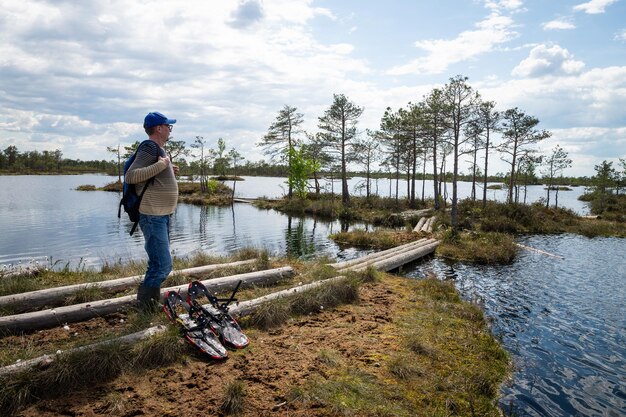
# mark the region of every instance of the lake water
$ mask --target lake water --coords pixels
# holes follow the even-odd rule
[[[453,279],[465,299],[476,300],[483,305],[487,316],[491,319],[493,333],[500,338],[515,363],[515,373],[512,383],[505,385],[500,403],[503,409],[516,416],[626,416],[626,273],[625,240],[614,238],[588,238],[572,235],[530,236],[519,239],[520,243],[563,257],[559,259],[530,251],[522,251],[511,266],[479,266],[447,263],[437,259],[432,259],[409,271],[408,276],[422,277],[428,269],[445,279]]]
[[[520,242],[561,256],[563,260],[523,251],[513,265],[492,267],[453,265],[434,259],[409,267],[405,272],[417,278],[430,269],[444,279],[453,279],[466,299],[480,300],[492,322],[493,330],[511,354],[516,366],[513,381],[504,387],[501,405],[505,411],[512,410],[516,416],[626,416],[626,291],[625,240],[560,235],[522,237]],[[75,176],[0,176],[0,265],[36,261],[94,267],[110,261],[145,258],[141,233],[129,237],[130,222],[125,218],[117,219],[118,193],[79,192],[74,189],[83,184],[103,185],[116,178],[99,175]],[[346,260],[364,253],[356,250],[341,250],[327,236],[348,226],[339,223],[287,216],[274,211],[258,210],[244,203],[226,207],[202,207],[180,204],[172,220],[171,241],[174,255],[184,256],[199,250],[224,255],[245,247],[265,248],[273,255],[289,255],[307,258],[323,255]],[[283,178],[246,177],[246,181],[238,182],[236,189],[239,197],[279,197],[285,193]],[[580,187],[559,195],[559,204],[582,214],[586,213],[585,205],[576,199],[584,190]],[[535,201],[546,195],[542,186],[529,187],[527,201]],[[395,183],[378,179],[378,193],[387,196],[391,187],[395,193]],[[469,196],[470,184],[460,183],[459,197]],[[489,198],[503,200],[506,191],[490,191]],[[353,178],[350,182],[351,192],[360,180]],[[401,196],[406,194],[406,187],[400,186]],[[334,191],[339,192],[339,183],[334,183]]]

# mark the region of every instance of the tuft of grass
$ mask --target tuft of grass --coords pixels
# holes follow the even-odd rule
[[[348,246],[360,248],[368,248],[387,249],[414,241],[418,239],[419,235],[410,231],[403,231],[387,230],[383,229],[374,231],[368,231],[361,229],[352,230],[354,231],[337,233],[329,235],[331,239],[341,246],[347,247]]]
[[[414,358],[410,355],[395,355],[389,360],[387,364],[389,372],[394,376],[399,379],[404,380],[409,380],[422,375],[421,371],[415,364]]]
[[[290,305],[287,299],[283,298],[262,304],[252,315],[243,318],[239,321],[245,327],[250,326],[265,330],[277,327],[285,323],[290,317]]]
[[[20,293],[32,291],[40,289],[40,286],[37,280],[31,276],[25,275],[12,275],[14,276],[5,277],[0,280],[0,295],[7,295]]]
[[[251,315],[242,320],[243,326],[251,326],[265,330],[279,326],[283,324],[293,316],[304,315],[321,312],[325,309],[332,308],[344,303],[353,303],[358,301],[358,289],[361,281],[356,278],[348,278],[332,282],[311,290],[298,293],[287,297],[283,297],[263,304]]]
[[[443,237],[443,243],[439,245],[436,251],[437,255],[451,260],[481,264],[508,264],[513,261],[517,252],[517,248],[512,236],[507,234],[492,232],[468,232],[454,233],[450,231]]]
[[[96,191],[96,186],[94,185],[81,185],[76,188],[77,191]]]
[[[95,300],[103,299],[107,293],[103,288],[93,285],[89,285],[85,287],[80,289],[65,299],[65,305],[79,304]]]
[[[318,351],[317,359],[323,364],[330,367],[334,367],[338,366],[341,362],[341,358],[340,354],[336,351],[332,349],[327,349],[323,348]]]
[[[220,409],[225,415],[239,414],[243,409],[246,393],[246,388],[244,382],[239,380],[234,380],[227,383],[224,388]]]
[[[123,414],[126,409],[128,404],[128,400],[126,396],[119,392],[114,391],[106,395],[104,399],[103,404],[98,410],[105,413],[109,415],[119,415]]]

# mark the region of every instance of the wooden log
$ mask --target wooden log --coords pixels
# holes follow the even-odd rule
[[[436,219],[436,218],[434,215],[430,220],[428,225],[427,230],[428,233],[432,233],[433,229]]]
[[[376,257],[371,257],[360,262],[345,268],[339,269],[338,272],[344,272],[350,270],[362,270],[375,263],[391,257],[393,257],[432,243],[436,241],[433,239],[422,239],[414,245],[402,248],[402,250],[395,251],[387,253],[379,252]]]
[[[421,229],[424,223],[426,222],[427,218],[422,216],[416,225],[413,230],[415,232],[419,232]]]
[[[39,329],[52,327],[66,323],[81,321],[95,317],[110,314],[134,305],[136,300],[136,294],[126,296],[61,307],[39,311],[0,317],[0,331],[12,332]],[[294,274],[293,269],[289,266],[275,269],[242,274],[202,281],[207,288],[212,291],[228,289],[233,289],[241,279],[243,286],[247,286],[274,283]],[[186,296],[188,284],[161,289],[161,299],[168,290],[180,291],[182,295]]]
[[[516,243],[517,246],[527,250],[532,251],[548,256],[554,257],[560,259],[565,259],[563,256],[557,255],[538,249],[531,247],[518,243]]]
[[[53,362],[60,354],[65,353],[76,352],[91,349],[109,343],[131,344],[160,333],[166,330],[166,326],[162,325],[157,325],[134,333],[113,339],[71,349],[64,352],[53,354],[48,354],[35,358],[18,362],[17,363],[0,368],[0,376],[2,376],[30,368],[41,365],[48,365]]]
[[[428,244],[385,259],[383,259],[372,264],[373,267],[379,270],[388,271],[398,268],[398,267],[432,253],[440,243],[440,241],[435,241]],[[356,271],[363,271],[367,266],[353,269]]]
[[[407,218],[415,216],[423,216],[427,214],[433,210],[429,207],[428,209],[412,210],[407,210],[400,213],[398,214],[404,218]]]
[[[411,247],[420,244],[427,239],[423,238],[416,241],[412,242],[385,250],[377,252],[372,253],[362,257],[336,263],[329,265],[338,270],[344,269],[351,266],[361,263],[369,259],[377,258],[383,255],[404,250],[409,247]]]
[[[424,224],[421,229],[421,231],[426,232],[428,232],[429,225],[430,225],[434,222],[435,218],[435,216],[433,216],[429,218],[428,219]]]
[[[255,299],[238,303],[238,304],[230,309],[231,314],[239,316],[247,315],[251,313],[263,304],[267,302],[317,288],[326,284],[344,279],[344,276],[338,276],[324,280],[298,286],[266,295]]]
[[[135,276],[97,282],[76,284],[67,286],[51,288],[23,293],[8,295],[0,297],[0,307],[11,304],[19,306],[24,305],[23,311],[31,310],[44,305],[57,305],[62,303],[66,297],[71,295],[81,290],[89,288],[100,288],[108,292],[115,292],[122,291],[137,285],[143,280],[143,275]],[[248,265],[257,262],[256,258],[251,260],[240,261],[223,264],[208,265],[180,270],[171,272],[169,276],[177,275],[190,276],[196,276],[219,269]]]

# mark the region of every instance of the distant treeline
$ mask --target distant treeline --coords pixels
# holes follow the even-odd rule
[[[19,151],[16,146],[12,145],[0,152],[0,172],[7,174],[51,174],[74,173],[104,173],[117,176],[118,170],[118,161],[94,160],[85,161],[78,159],[63,158],[61,150],[49,151]],[[284,164],[272,164],[265,161],[245,161],[235,168],[227,163],[223,173],[213,172],[213,174],[231,174],[253,176],[265,176],[286,177],[288,173],[288,166]],[[197,161],[188,162],[180,157],[177,162],[181,169],[181,176],[199,175],[201,168]],[[559,185],[584,186],[589,186],[593,183],[589,177],[559,177]],[[488,177],[488,182],[505,182],[507,178],[506,174],[499,173]],[[370,173],[373,178],[388,178],[394,175],[386,172]],[[472,176],[460,174],[460,181],[471,181]],[[365,172],[350,172],[351,176],[365,177]],[[543,184],[542,179],[534,177],[533,184]],[[446,181],[452,181],[452,173],[445,173]],[[322,172],[322,176],[333,177],[332,172]],[[432,179],[432,174],[426,174],[426,180]],[[422,179],[419,173],[416,178]]]

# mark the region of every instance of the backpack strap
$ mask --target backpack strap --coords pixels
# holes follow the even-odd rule
[[[150,184],[154,182],[155,178],[155,176],[153,176],[147,181],[142,190],[141,194],[138,195],[138,205],[140,206],[143,196],[146,190]],[[134,233],[138,225],[139,221],[135,222],[134,222],[132,227],[130,231],[130,235],[131,237]],[[150,140],[144,140],[138,147],[135,153],[136,155],[143,144],[149,141]],[[158,144],[157,147],[156,159],[155,164],[159,159],[159,155]]]

